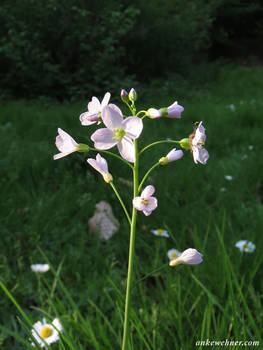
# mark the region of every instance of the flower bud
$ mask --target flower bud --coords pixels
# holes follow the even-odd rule
[[[121,92],[120,96],[121,94],[121,100],[126,103],[127,102],[129,102],[129,99],[127,91],[124,89],[122,89]]]
[[[186,150],[190,150],[191,148],[191,147],[190,143],[189,138],[185,138],[181,139],[179,143],[182,148]]]
[[[175,161],[183,157],[183,151],[181,150],[176,150],[176,148],[174,148],[165,156],[167,157],[162,157],[159,161],[160,164],[162,165],[166,165],[171,162],[174,161]]]
[[[166,116],[169,118],[181,118],[181,114],[184,110],[184,108],[180,105],[178,105],[177,101],[175,102],[167,108],[168,115]]]
[[[202,261],[202,256],[204,256],[195,249],[190,248],[188,249],[187,249],[177,258],[170,261],[169,265],[172,266],[176,266],[180,264],[186,264],[193,265],[200,264]]]
[[[137,99],[137,94],[134,88],[133,87],[130,91],[128,96],[130,101],[133,102],[135,102]]]
[[[153,119],[161,118],[162,116],[162,114],[160,110],[154,108],[150,108],[150,110],[149,108],[146,115],[150,118]]]

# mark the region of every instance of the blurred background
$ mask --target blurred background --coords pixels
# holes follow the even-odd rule
[[[179,140],[192,133],[194,122],[202,120],[207,132],[206,148],[211,156],[206,165],[194,164],[191,153],[186,151],[181,160],[155,170],[146,184],[154,184],[159,205],[149,218],[139,213],[136,238],[131,342],[135,350],[193,350],[196,340],[257,340],[262,342],[263,316],[262,298],[263,200],[263,150],[262,146],[263,74],[263,8],[262,1],[228,0],[103,1],[99,0],[1,0],[0,7],[0,231],[0,277],[33,323],[45,316],[52,318],[59,317],[66,333],[78,345],[73,349],[118,349],[122,332],[123,295],[125,291],[129,240],[129,227],[112,190],[86,162],[87,157],[95,158],[96,153],[76,154],[54,161],[52,156],[57,153],[55,142],[58,126],[66,131],[78,142],[93,145],[89,138],[98,126],[82,127],[78,116],[87,110],[87,104],[94,95],[101,101],[107,90],[112,94],[110,102],[118,105],[126,116],[130,113],[120,100],[120,90],[135,88],[138,94],[137,109],[168,107],[176,100],[185,108],[181,119],[144,119],[144,129],[139,141],[140,149],[152,142],[169,138]],[[17,310],[7,296],[0,294],[0,349],[26,349],[18,338],[29,339]],[[109,203],[119,224],[119,230],[110,240],[104,241],[90,231],[88,221],[94,214],[96,204],[103,200]],[[42,249],[56,270],[60,266],[59,275],[87,323],[81,329],[76,308],[71,305],[49,270],[43,278],[41,287],[29,265],[46,262],[39,252],[38,247]],[[182,266],[174,270],[168,266],[167,251],[173,247],[181,251],[190,247],[198,249],[204,256],[203,264],[194,267]],[[111,173],[127,207],[131,210],[132,189],[130,185],[131,173],[116,160],[105,156]],[[159,159],[171,150],[171,145],[163,144],[142,154],[140,177]],[[249,240],[257,246],[252,253],[241,252],[234,246],[238,240]],[[153,236],[151,229],[167,229],[171,238]],[[69,349],[63,341],[53,349]],[[166,264],[162,271],[155,270]]]

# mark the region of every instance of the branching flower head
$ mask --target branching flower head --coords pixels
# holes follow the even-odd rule
[[[105,181],[106,182],[108,183],[112,181],[113,179],[112,175],[109,173],[108,169],[108,165],[106,160],[99,154],[97,154],[96,159],[96,160],[92,158],[88,158],[87,161],[90,165],[102,175]]]
[[[31,270],[34,272],[39,273],[43,273],[47,272],[50,268],[48,264],[34,264],[32,265],[31,266]]]
[[[173,260],[179,257],[179,255],[180,257],[182,253],[176,249],[172,248],[173,249],[170,249],[167,253],[169,259],[172,260]]]
[[[154,229],[156,230],[151,230],[152,233],[157,236],[169,238],[170,237],[167,231],[168,230],[160,229]]]
[[[135,149],[134,145],[133,140],[138,138],[141,133],[143,128],[143,124],[141,119],[137,117],[130,117],[123,119],[122,113],[120,109],[114,105],[103,107],[102,114],[102,119],[106,127],[106,128],[99,129],[92,134],[91,139],[94,143],[94,147],[101,150],[106,150],[111,148],[117,145],[118,149],[120,153],[123,158],[130,162],[135,162]]]
[[[252,243],[252,242],[245,240],[241,240],[239,241],[234,245],[242,252],[250,253],[254,252],[255,248],[256,248],[255,244]]]
[[[198,123],[198,124],[195,128],[193,133],[189,136],[191,151],[193,155],[194,162],[197,164],[198,162],[204,165],[205,165],[207,161],[209,158],[209,154],[207,150],[204,147],[205,142],[206,138],[205,129],[202,124],[202,121]]]
[[[108,91],[104,97],[101,103],[100,102],[97,97],[92,97],[92,98],[91,102],[89,102],[87,107],[88,111],[81,114],[79,118],[81,122],[82,125],[85,126],[91,125],[97,122],[100,123],[99,119],[101,116],[102,109],[107,105],[110,99],[111,95]]]
[[[55,342],[59,340],[59,332],[62,332],[63,328],[58,318],[54,319],[51,324],[47,323],[46,319],[44,317],[41,323],[41,321],[36,322],[33,326],[32,331],[31,329],[32,335],[39,344],[41,347],[45,347],[47,348],[50,344]],[[32,343],[32,346],[35,346],[35,343]]]
[[[171,266],[176,266],[180,264],[188,264],[193,265],[200,264],[202,261],[202,256],[204,256],[195,249],[189,248],[184,251],[183,251],[181,255],[175,259],[171,260],[169,264]]]
[[[135,197],[133,200],[133,205],[137,210],[142,211],[143,211],[144,215],[149,216],[152,212],[154,210],[157,208],[158,202],[156,198],[152,196],[155,191],[155,190],[154,186],[150,185],[149,185],[142,191],[141,196]]]

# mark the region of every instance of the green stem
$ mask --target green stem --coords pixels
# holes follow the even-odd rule
[[[157,141],[143,148],[139,153],[140,156],[144,151],[145,151],[150,148],[156,145],[164,143],[173,143],[180,144],[180,141],[170,140],[159,140],[161,141]]]
[[[111,180],[110,184],[116,195],[119,200],[120,203],[123,209],[128,220],[131,226],[131,219],[126,207],[121,198],[118,191],[117,190],[115,186]]]
[[[109,151],[101,150],[93,148],[90,148],[91,151],[95,151],[99,153],[104,153],[115,157],[116,158],[117,158],[127,165],[133,170],[133,166],[127,161],[121,157],[116,154],[113,153]]]
[[[147,111],[143,110],[142,110],[138,112],[137,113],[136,115],[138,118],[139,114],[144,113],[145,117],[147,113]],[[143,118],[143,117],[142,116],[142,118]]]
[[[130,239],[129,254],[128,271],[126,291],[125,309],[124,322],[123,336],[122,345],[122,350],[128,350],[128,344],[129,324],[130,304],[132,279],[133,267],[134,251],[135,241],[136,223],[137,211],[135,207],[133,207],[132,216],[132,220],[130,230]],[[139,159],[137,143],[137,140],[134,140],[135,152],[135,160],[133,173],[134,187],[134,199],[138,194],[138,177]]]
[[[159,161],[158,163],[154,164],[147,172],[144,176],[140,184],[138,189],[138,193],[140,192],[143,185],[143,184],[149,175],[156,167],[160,165]]]

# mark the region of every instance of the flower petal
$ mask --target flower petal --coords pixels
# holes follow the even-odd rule
[[[105,150],[109,149],[115,146],[118,142],[117,140],[113,140],[114,134],[112,131],[106,128],[96,130],[91,136],[91,139],[94,143],[94,147],[98,149]]]
[[[145,205],[141,203],[141,197],[136,197],[132,200],[134,201],[132,202],[134,207],[138,210],[141,211],[145,209]]]
[[[145,216],[149,216],[152,212],[152,211],[147,209],[146,207],[143,211],[143,213]]]
[[[114,108],[107,106],[105,106],[102,111],[102,119],[106,127],[111,130],[122,127],[123,116]]]
[[[98,98],[93,96],[92,99],[92,101],[88,103],[88,111],[91,112],[96,112],[96,113],[100,110],[101,106],[100,102],[99,102]]]
[[[128,117],[122,122],[123,128],[130,138],[135,139],[137,139],[140,135],[142,131],[143,127],[143,123],[141,119],[137,117]]]
[[[150,185],[149,185],[142,191],[141,196],[143,198],[147,198],[147,199],[152,196],[152,195],[155,191],[155,190],[154,186]]]
[[[124,137],[117,145],[119,151],[122,157],[128,161],[134,163],[135,159],[135,149],[133,141],[129,138],[128,137]]]
[[[156,209],[158,205],[158,201],[157,198],[153,197],[149,197],[151,198],[148,198],[148,203],[146,209],[147,210],[152,211]]]
[[[102,108],[106,106],[106,104],[107,106],[110,99],[111,95],[108,91],[104,96],[104,97],[101,103],[101,111],[102,109]]]
[[[82,125],[85,126],[91,125],[97,122],[98,119],[98,114],[96,113],[92,114],[94,113],[89,112],[85,112],[81,114],[79,118]],[[97,120],[93,121],[89,120],[92,118],[96,118]]]
[[[108,172],[108,165],[106,160],[99,154],[97,154],[96,159],[97,162],[100,167],[103,171]]]
[[[203,148],[200,148],[195,146],[192,148],[194,161],[197,165],[197,161],[198,162],[204,165],[206,164],[208,159],[209,159],[209,154],[207,150]]]

